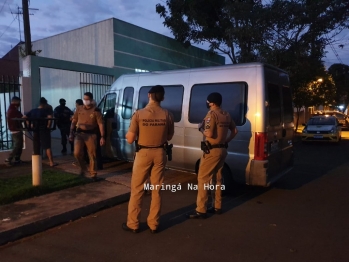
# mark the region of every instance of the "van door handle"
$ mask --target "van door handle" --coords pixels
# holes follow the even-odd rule
[[[283,129],[282,132],[282,137],[285,137],[286,135],[286,129]]]

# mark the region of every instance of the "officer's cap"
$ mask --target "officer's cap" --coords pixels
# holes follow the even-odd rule
[[[163,86],[159,85],[155,85],[157,86],[153,86],[148,92],[149,93],[163,93],[165,92]]]
[[[218,106],[220,106],[222,102],[222,97],[220,93],[216,92],[209,94],[207,98],[207,100],[209,103],[213,103],[217,105]]]

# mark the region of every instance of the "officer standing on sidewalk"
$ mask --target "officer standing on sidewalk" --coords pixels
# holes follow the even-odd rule
[[[6,116],[8,124],[8,127],[11,133],[13,142],[13,148],[7,159],[5,159],[6,164],[11,165],[15,163],[21,163],[21,157],[23,145],[23,133],[20,129],[20,123],[12,119],[15,118],[20,118],[24,115],[18,110],[20,106],[21,100],[19,97],[15,96],[11,99],[11,103],[8,109]]]
[[[237,130],[234,122],[227,111],[222,110],[220,107],[222,103],[222,97],[220,93],[215,92],[208,95],[207,100],[207,106],[210,110],[202,122],[199,126],[199,131],[201,131],[205,137],[205,141],[202,142],[202,148],[205,152],[201,158],[198,175],[198,183],[197,206],[196,211],[191,214],[186,214],[189,219],[206,218],[206,212],[220,214],[221,212],[221,189],[222,171],[227,154],[228,143],[236,136]],[[208,187],[212,179],[215,183],[214,187],[216,190],[212,192],[213,198],[212,208],[207,209],[208,195]],[[231,134],[227,137],[229,129]]]
[[[67,138],[69,137],[70,131],[71,122],[70,120],[73,113],[66,105],[66,100],[62,98],[58,101],[60,105],[55,108],[54,111],[54,117],[58,119],[57,124],[58,128],[60,129],[61,137],[61,141],[62,149],[61,153],[66,153],[67,151],[67,147],[66,149],[67,143]],[[74,142],[70,141],[71,147],[71,152],[73,152],[73,143]]]
[[[89,164],[90,166],[89,171],[92,179],[95,181],[97,180],[97,167],[96,154],[97,142],[102,146],[103,146],[105,142],[104,134],[104,125],[102,115],[100,111],[96,106],[92,104],[93,96],[91,92],[85,92],[83,99],[83,106],[79,106],[76,110],[72,119],[71,130],[69,138],[70,142],[74,140],[74,155],[81,169],[80,171],[80,175],[85,175],[86,169],[86,163],[84,160],[84,146],[86,145],[87,150],[89,157]],[[97,141],[97,129],[98,128],[101,135],[100,141]],[[75,139],[74,138],[74,133],[76,130]]]
[[[132,117],[130,126],[126,136],[127,142],[131,144],[136,141],[136,155],[133,167],[131,182],[131,194],[128,207],[127,223],[122,223],[122,229],[135,233],[139,233],[139,223],[141,208],[141,204],[144,193],[145,184],[150,175],[150,185],[152,189],[151,196],[151,203],[147,222],[151,233],[157,233],[159,223],[161,204],[161,186],[163,182],[166,163],[167,162],[166,155],[165,146],[168,140],[171,140],[174,134],[174,124],[172,114],[160,106],[161,101],[163,101],[165,92],[162,86],[158,85],[151,88],[148,93],[149,104],[143,109],[136,111]]]

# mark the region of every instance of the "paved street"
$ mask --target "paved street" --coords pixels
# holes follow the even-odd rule
[[[347,262],[349,255],[349,195],[348,191],[349,177],[349,157],[347,153],[349,146],[349,140],[343,140],[341,145],[315,144],[305,144],[297,143],[295,147],[296,156],[294,169],[290,173],[271,188],[253,188],[243,187],[237,195],[224,198],[224,214],[214,215],[205,220],[186,220],[184,214],[195,207],[196,191],[187,190],[184,182],[181,190],[176,192],[164,191],[161,232],[155,236],[150,233],[145,222],[151,196],[146,196],[143,205],[141,232],[137,235],[121,230],[121,223],[126,220],[127,203],[122,204],[11,244],[0,247],[0,262],[15,261],[153,261],[218,261],[222,260],[233,261],[322,261]]]

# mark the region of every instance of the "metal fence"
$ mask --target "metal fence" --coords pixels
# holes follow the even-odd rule
[[[90,92],[93,94],[94,100],[98,103],[103,97],[105,93],[111,86],[114,81],[114,77],[112,76],[95,74],[87,73],[80,73],[80,86],[81,98],[85,92]]]
[[[12,97],[15,96],[20,97],[20,84],[18,76],[8,76],[0,75],[0,150],[7,150],[12,148],[12,139],[10,131],[8,129],[8,125],[6,119],[6,113],[11,102]]]

